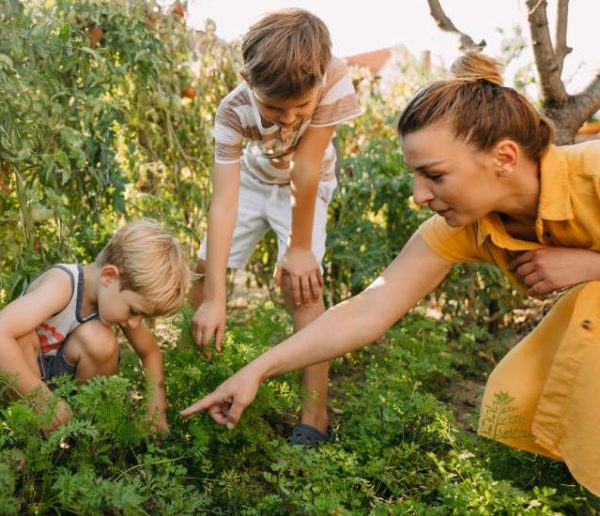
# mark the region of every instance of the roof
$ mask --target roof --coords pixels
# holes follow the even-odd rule
[[[381,49],[345,57],[345,61],[350,65],[354,65],[368,67],[373,73],[377,73],[382,69],[392,56],[392,52],[390,48],[384,48],[386,49]]]
[[[590,122],[586,122],[577,132],[576,137],[576,141],[583,141],[591,139],[600,139],[600,120]]]

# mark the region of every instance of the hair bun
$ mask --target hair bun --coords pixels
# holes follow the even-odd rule
[[[473,80],[484,80],[497,85],[503,86],[503,79],[501,73],[502,68],[499,62],[494,59],[474,50],[470,50],[455,60],[450,69],[453,75],[458,79]]]

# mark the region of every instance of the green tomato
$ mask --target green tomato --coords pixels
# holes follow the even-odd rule
[[[156,107],[160,108],[161,109],[168,109],[170,103],[169,99],[166,95],[161,92],[157,92],[153,94],[152,98]]]
[[[180,97],[175,95],[171,95],[170,98],[169,107],[174,111],[178,111],[181,109],[182,105],[182,101]]]
[[[52,210],[40,204],[36,204],[31,207],[31,217],[34,222],[39,223],[47,220],[51,218],[53,214]]]
[[[77,13],[74,11],[76,10],[71,9],[67,15],[65,19],[69,25],[76,25],[77,23]]]

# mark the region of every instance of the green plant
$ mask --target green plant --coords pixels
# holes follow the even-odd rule
[[[123,218],[151,216],[162,220],[193,246],[203,227],[208,198],[208,173],[212,158],[212,118],[218,101],[231,87],[236,80],[234,49],[219,42],[209,24],[204,34],[190,32],[179,18],[161,10],[156,3],[139,0],[126,1],[57,0],[53,2],[27,2],[8,0],[0,3],[0,92],[4,100],[0,108],[0,176],[2,223],[0,227],[2,263],[0,281],[0,300],[7,301],[19,294],[29,277],[56,261],[91,260]],[[200,93],[194,97],[188,94],[191,87]]]
[[[119,377],[96,379],[83,387],[64,379],[54,391],[74,409],[71,422],[46,439],[38,430],[51,417],[52,405],[38,414],[30,397],[11,403],[5,399],[11,379],[0,380],[0,513],[5,514],[265,514],[509,514],[592,513],[589,501],[563,464],[520,452],[475,436],[455,420],[452,401],[454,385],[467,377],[485,378],[518,329],[514,310],[522,301],[491,266],[456,267],[439,290],[373,345],[332,362],[331,405],[337,440],[316,451],[289,447],[285,440],[301,401],[297,372],[266,381],[235,431],[218,427],[204,414],[183,420],[178,412],[291,332],[291,322],[281,307],[271,302],[249,310],[227,329],[223,352],[207,360],[191,341],[192,310],[187,307],[173,319],[158,324],[165,365],[170,436],[153,435],[146,411],[146,386],[137,356],[125,348]],[[162,220],[193,248],[200,240],[209,193],[208,171],[212,163],[211,123],[218,102],[237,82],[238,47],[217,40],[212,22],[203,34],[189,33],[180,16],[147,0],[66,0],[25,2],[5,0],[0,2],[0,195],[0,303],[15,297],[33,274],[56,261],[91,260],[121,219],[151,215]],[[403,80],[387,91],[361,70],[355,76],[366,114],[341,127],[338,134],[341,159],[340,188],[331,205],[329,250],[325,263],[328,302],[334,303],[365,288],[431,213],[411,203],[411,174],[405,166],[394,131],[393,118],[415,87],[432,76],[412,65],[403,67]],[[276,253],[275,239],[268,234],[250,260],[249,268],[257,281],[269,284]]]

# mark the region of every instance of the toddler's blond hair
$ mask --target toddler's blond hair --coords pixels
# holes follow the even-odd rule
[[[170,315],[178,311],[183,304],[191,281],[191,274],[184,251],[177,239],[167,232],[154,220],[144,219],[130,223],[116,231],[96,259],[96,266],[113,265],[119,269],[121,290],[130,290],[142,296],[156,306],[154,315]]]

